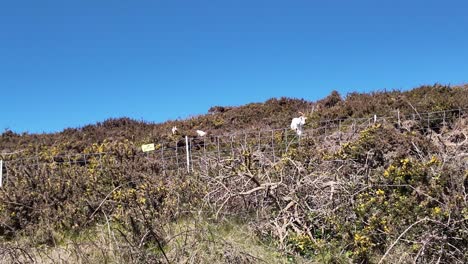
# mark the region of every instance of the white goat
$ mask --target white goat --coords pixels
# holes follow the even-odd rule
[[[207,133],[201,130],[196,130],[197,135],[201,137],[204,137]]]
[[[297,118],[293,118],[291,124],[291,129],[295,131],[298,136],[301,136],[303,132],[303,127],[305,124],[306,118],[302,112],[298,112],[302,115],[301,116]]]
[[[172,133],[173,135],[177,133],[178,130],[176,126],[173,126],[171,130],[172,130]]]

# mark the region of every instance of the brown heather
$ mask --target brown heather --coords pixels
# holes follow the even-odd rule
[[[4,186],[0,190],[0,263],[388,263],[468,263],[468,214],[467,199],[468,177],[468,85],[452,87],[436,84],[405,91],[383,91],[366,94],[354,93],[343,96],[335,91],[325,98],[316,102],[289,98],[271,99],[263,103],[253,103],[243,106],[214,106],[204,115],[156,124],[124,118],[112,119],[79,128],[69,128],[54,134],[17,134],[7,129],[0,137],[0,159],[4,160]],[[155,157],[164,151],[184,149],[183,134],[194,138],[196,129],[208,131],[207,139],[194,139],[193,154],[197,166],[189,173],[179,164],[163,163]],[[300,111],[308,117],[303,138],[299,139],[288,129],[291,119]],[[157,150],[152,154],[141,153],[140,145],[152,142]],[[172,135],[171,129],[176,124],[181,134]]]

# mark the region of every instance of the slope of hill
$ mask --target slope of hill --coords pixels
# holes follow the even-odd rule
[[[70,128],[55,134],[18,134],[6,130],[0,137],[0,159],[4,160],[4,186],[0,191],[0,260],[4,262],[46,262],[50,259],[59,259],[63,262],[162,263],[208,262],[243,263],[261,262],[380,263],[408,262],[427,263],[435,262],[464,263],[468,261],[467,203],[468,169],[468,85],[453,87],[436,85],[420,87],[409,91],[385,91],[368,94],[351,93],[343,97],[336,92],[314,103],[301,99],[280,98],[238,107],[213,106],[206,115],[154,124],[124,118],[113,119],[80,128]],[[289,123],[299,110],[308,116],[305,136],[298,138],[288,129]],[[191,171],[186,173],[183,135],[194,137],[190,152]],[[142,153],[139,146],[154,141],[157,150],[153,153]],[[209,131],[209,137],[201,139],[194,136],[195,129]],[[176,124],[181,134],[172,135],[170,128]],[[163,155],[171,151],[171,159]]]

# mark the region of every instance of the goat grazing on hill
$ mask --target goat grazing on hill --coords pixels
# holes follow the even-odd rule
[[[172,130],[172,133],[173,135],[177,133],[178,131],[177,127],[175,126],[173,126],[171,130]]]
[[[200,137],[204,137],[207,133],[201,130],[196,130],[197,135]]]
[[[294,130],[298,136],[301,136],[303,132],[303,127],[305,124],[306,119],[305,115],[301,112],[298,113],[302,116],[295,118],[293,118],[290,126],[292,130]]]

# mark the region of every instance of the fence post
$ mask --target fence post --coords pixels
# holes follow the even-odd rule
[[[218,171],[218,175],[220,175],[221,170],[220,161],[221,163],[220,154],[220,149],[219,140],[219,136],[216,137],[217,151],[217,164],[216,164]]]
[[[288,132],[287,134],[288,130],[289,129],[285,129],[285,152],[287,152],[288,140]]]
[[[397,110],[398,124],[398,128],[401,129],[401,125],[400,112],[398,108]]]
[[[447,126],[446,125],[446,111],[444,111],[443,114],[443,127]]]
[[[258,151],[261,151],[261,130],[259,130],[258,135],[258,143],[257,141],[258,147]]]
[[[217,152],[217,160],[219,164],[220,161],[220,149],[219,140],[219,136],[216,136]]]
[[[428,132],[431,127],[430,126],[430,118],[429,120],[430,113],[427,113],[427,130]]]
[[[244,144],[246,151],[248,149],[247,138],[247,134],[248,133],[244,132]]]
[[[161,150],[161,159],[163,170],[163,174],[166,175],[165,159],[164,158],[164,143],[162,143]]]
[[[339,144],[341,145],[342,138],[341,123],[341,118],[339,121],[339,125],[338,129],[339,128],[338,132],[339,134],[338,133],[339,137]]]
[[[206,150],[206,139],[204,136],[203,141],[203,146],[204,158],[203,162],[205,165],[206,172],[207,176],[209,174],[208,171],[209,166],[208,165],[208,160]]]
[[[231,154],[233,160],[234,158],[234,153],[233,140],[233,136],[230,137],[231,141],[230,139],[231,150]]]
[[[461,123],[462,117],[461,108],[458,109],[459,115],[459,119]]]
[[[3,186],[3,160],[0,160],[0,188],[4,187]]]
[[[180,175],[179,169],[179,165],[178,152],[178,145],[176,141],[175,148],[175,153],[176,163],[177,171],[177,175]]]
[[[189,154],[190,160],[190,171],[193,172],[194,172],[194,163],[192,151],[193,138],[190,138],[189,141],[189,146],[190,156]]]
[[[185,136],[186,144],[186,157],[187,161],[186,159],[187,165],[187,172],[190,173],[190,162],[189,149],[189,145],[188,136]]]
[[[274,137],[274,130],[272,130],[272,144],[273,160],[274,164],[276,161],[275,153],[275,149],[274,144],[275,144]]]

